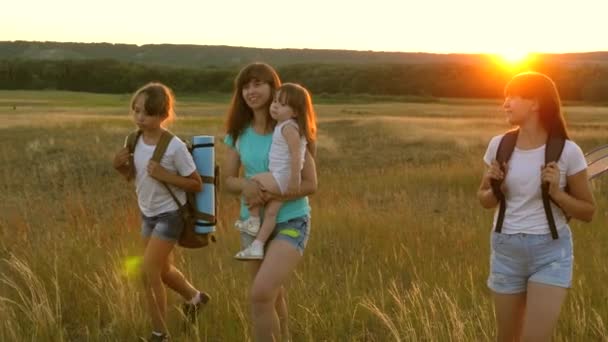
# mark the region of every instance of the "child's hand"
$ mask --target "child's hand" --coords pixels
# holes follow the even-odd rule
[[[168,171],[157,162],[150,160],[147,167],[147,171],[150,176],[155,179],[159,181],[165,181],[165,180],[170,174]]]
[[[113,162],[113,166],[115,169],[119,169],[127,165],[129,161],[130,155],[128,148],[124,147],[115,155]]]

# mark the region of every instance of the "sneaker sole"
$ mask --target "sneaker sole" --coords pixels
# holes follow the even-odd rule
[[[242,257],[234,256],[235,259],[240,260],[263,260],[264,257],[263,256],[257,257],[251,257],[253,256],[247,257]]]

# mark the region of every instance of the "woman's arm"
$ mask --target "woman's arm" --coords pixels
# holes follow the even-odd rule
[[[264,192],[264,200],[267,201],[271,200],[286,201],[292,200],[300,198],[314,194],[316,192],[318,184],[317,183],[317,179],[316,164],[314,159],[311,154],[307,151],[305,155],[304,165],[302,171],[302,181],[300,187],[300,191],[296,194],[285,196],[287,195],[273,194],[275,193]]]
[[[569,193],[559,189],[559,169],[556,163],[550,163],[543,170],[543,181],[550,182],[549,194],[558,206],[560,206],[567,216],[572,217],[587,222],[591,221],[595,212],[595,203],[592,192],[589,185],[587,169],[567,177],[567,181]]]
[[[250,205],[263,205],[264,201],[262,197],[262,191],[260,186],[257,182],[240,177],[239,176],[239,172],[241,165],[239,154],[234,149],[228,148],[226,153],[222,172],[224,175],[224,187],[231,193],[244,196],[246,202]]]

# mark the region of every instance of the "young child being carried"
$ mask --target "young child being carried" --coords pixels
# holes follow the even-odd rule
[[[288,196],[298,193],[300,186],[302,169],[307,148],[314,156],[316,133],[316,115],[312,105],[311,96],[305,88],[297,84],[285,83],[278,90],[270,107],[270,114],[277,123],[274,130],[269,155],[269,172],[255,175],[252,179],[260,184],[261,189],[267,192],[282,196]],[[244,221],[237,221],[236,226],[239,230],[256,237],[252,244],[236,254],[235,258],[240,260],[263,259],[264,255],[264,245],[273,232],[276,223],[276,219],[283,202],[278,200],[270,200],[263,208],[264,216],[262,221],[261,217],[262,206],[254,206],[249,208],[250,217]]]

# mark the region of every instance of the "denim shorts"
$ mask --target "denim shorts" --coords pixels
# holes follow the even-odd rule
[[[299,217],[283,222],[278,223],[275,227],[267,243],[273,240],[282,240],[287,242],[290,244],[302,255],[307,244],[311,228],[311,219],[309,215]],[[251,244],[256,238],[244,232],[241,232],[241,244],[242,248],[245,248]]]
[[[571,232],[568,227],[558,232],[559,238],[555,240],[548,234],[537,235],[520,233],[516,234],[504,234],[492,232],[491,241],[490,275],[487,282],[489,288],[498,294],[514,294],[526,292],[528,282],[532,282],[564,288],[570,288],[572,284],[573,256],[573,248]]]
[[[148,217],[142,214],[142,223],[141,234],[144,238],[148,238],[152,236],[159,239],[169,241],[177,241],[183,229],[184,225],[182,218],[178,211],[170,211],[152,217]]]

